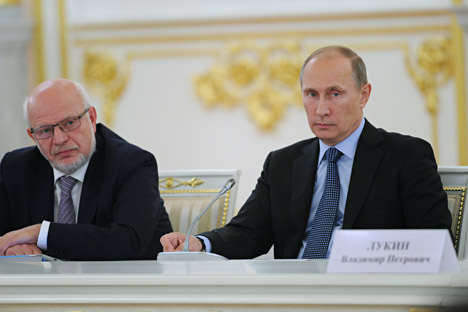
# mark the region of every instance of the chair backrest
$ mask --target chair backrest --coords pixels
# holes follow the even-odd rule
[[[439,166],[438,170],[442,181],[443,187],[447,194],[448,198],[448,205],[452,215],[452,231],[455,241],[454,243],[459,259],[466,258],[468,257],[468,213],[465,212],[465,197],[468,185],[468,166]]]
[[[218,199],[213,205],[200,219],[193,229],[191,234],[196,234],[216,228],[222,227],[228,223],[233,216],[235,210],[235,206],[241,170],[179,170],[175,171],[159,171],[159,189],[170,218],[174,231],[184,233],[186,233],[191,223],[204,208],[212,201],[222,188],[228,179],[233,178],[236,182],[232,189]]]

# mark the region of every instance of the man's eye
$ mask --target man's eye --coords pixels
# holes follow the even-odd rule
[[[335,97],[337,97],[341,94],[338,92],[332,92],[332,96]]]
[[[311,92],[307,94],[309,95],[308,96],[312,97],[316,97],[316,93]]]
[[[66,129],[73,128],[77,121],[75,120],[77,119],[70,119],[68,120],[67,120],[62,123],[62,127]]]
[[[47,134],[51,132],[52,130],[52,128],[45,128],[41,129],[37,132],[40,134],[42,133],[43,134]]]

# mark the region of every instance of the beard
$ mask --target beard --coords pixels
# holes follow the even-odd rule
[[[89,155],[86,155],[81,153],[78,157],[78,158],[75,162],[68,164],[60,163],[60,162],[56,160],[52,161],[49,161],[41,149],[38,144],[37,146],[42,155],[48,160],[52,167],[66,175],[70,175],[71,174],[83,166],[91,157],[94,153],[96,149],[96,140],[94,134],[92,137],[91,147]]]

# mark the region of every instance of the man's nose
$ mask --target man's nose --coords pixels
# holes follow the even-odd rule
[[[329,114],[330,112],[329,108],[329,104],[327,100],[325,98],[321,98],[318,103],[316,111],[316,114],[320,116],[325,116]]]
[[[57,125],[54,129],[53,139],[53,143],[57,145],[63,144],[63,143],[67,141],[68,137],[66,133],[62,131],[60,127],[58,126]]]

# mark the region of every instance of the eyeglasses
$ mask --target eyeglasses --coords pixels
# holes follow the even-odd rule
[[[57,125],[63,132],[68,132],[80,127],[81,124],[80,119],[89,111],[88,107],[83,113],[78,116],[65,119],[58,123],[54,125],[46,126],[42,126],[35,129],[31,128],[30,129],[31,132],[37,140],[47,139],[54,135],[54,129]]]

